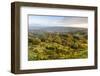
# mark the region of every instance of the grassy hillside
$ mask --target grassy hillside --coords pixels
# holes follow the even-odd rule
[[[87,36],[87,32],[81,31],[77,31],[73,32],[42,32],[38,33],[34,32],[29,32],[28,39],[28,59],[29,61],[36,60],[47,60],[62,59],[74,59],[87,58],[88,56],[88,46],[87,41],[88,43],[87,39],[88,40]]]

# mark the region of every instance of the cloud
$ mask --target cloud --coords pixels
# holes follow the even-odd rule
[[[66,17],[60,22],[62,23],[71,25],[74,24],[81,24],[88,23],[88,18],[86,17]]]
[[[36,15],[33,15],[29,16],[29,26],[35,26],[35,24],[37,24],[49,26],[58,26],[71,27],[82,27],[87,28],[88,22],[88,18],[86,17],[81,17],[67,16],[40,16]]]

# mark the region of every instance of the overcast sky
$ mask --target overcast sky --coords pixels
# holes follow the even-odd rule
[[[29,26],[34,26],[38,25],[45,26],[58,26],[71,27],[78,27],[87,28],[88,22],[88,18],[86,17],[81,17],[67,16],[42,16],[34,15],[30,15],[29,18]]]

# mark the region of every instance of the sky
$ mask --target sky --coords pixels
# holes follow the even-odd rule
[[[41,26],[39,25],[44,26],[53,27],[54,26],[58,26],[71,27],[78,27],[87,28],[88,24],[88,18],[86,17],[82,17],[68,16],[49,16],[35,15],[29,15],[29,26],[39,26],[37,25]]]

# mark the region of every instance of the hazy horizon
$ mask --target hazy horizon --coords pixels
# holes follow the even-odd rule
[[[86,17],[80,17],[66,16],[44,16],[40,15],[42,16],[38,15],[30,15],[29,18],[29,24],[28,22],[30,28],[31,27],[60,27],[58,26],[63,27],[74,27],[83,28],[87,28],[88,26],[87,27],[88,23],[88,18]]]

